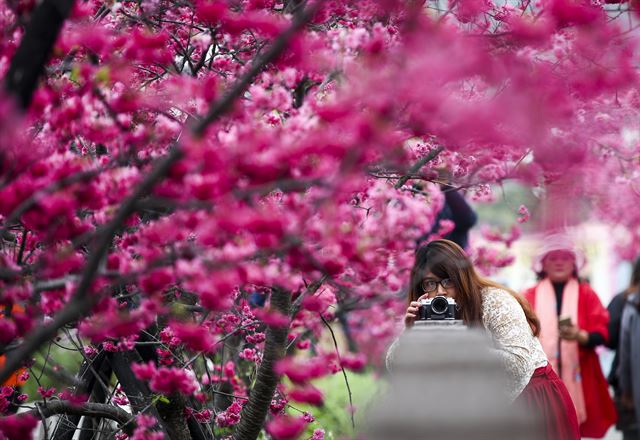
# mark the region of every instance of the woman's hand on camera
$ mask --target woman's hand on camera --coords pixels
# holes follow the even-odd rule
[[[423,295],[416,301],[412,301],[408,307],[406,311],[404,322],[406,328],[411,328],[417,318],[420,305],[419,300],[429,297],[427,295]]]

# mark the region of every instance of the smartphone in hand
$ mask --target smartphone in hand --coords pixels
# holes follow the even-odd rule
[[[572,321],[570,316],[560,316],[558,320],[558,325],[560,328],[565,327],[569,327],[573,325]]]

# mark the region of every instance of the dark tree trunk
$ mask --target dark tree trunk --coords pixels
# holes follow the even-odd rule
[[[285,0],[284,5],[285,5],[284,12],[287,13],[294,13],[304,4],[303,0]]]
[[[221,393],[214,393],[213,402],[215,411],[220,412],[226,410],[233,402],[233,397],[229,396],[233,393],[233,385],[228,381],[222,381],[219,385],[216,390]],[[237,354],[243,341],[243,337],[237,333],[226,339],[224,342],[222,350],[222,365],[231,359],[234,363],[237,359]]]
[[[267,413],[277,385],[279,381],[279,377],[274,370],[275,363],[284,356],[288,331],[288,327],[270,327],[267,331],[263,358],[258,371],[256,381],[249,398],[242,411],[240,421],[233,435],[233,440],[256,440],[266,419]],[[274,289],[271,296],[271,308],[287,316],[289,315],[291,297],[289,292],[279,289]]]
[[[38,80],[44,71],[46,63],[51,53],[52,49],[65,20],[69,16],[74,0],[43,0],[33,11],[21,42],[11,62],[5,81],[5,87],[8,92],[16,97],[23,110],[28,108],[37,85]]]
[[[101,376],[104,383],[108,383],[108,379],[111,375],[111,371],[107,362],[105,362],[106,356],[106,352],[102,351],[93,360],[85,360],[81,365],[78,375],[80,383],[75,390],[76,395],[86,395],[95,394],[99,391],[103,395],[102,388],[97,382],[96,373]],[[71,440],[73,437],[81,417],[80,415],[63,415],[57,425],[57,427],[53,436],[53,440]],[[101,403],[105,400],[94,399],[95,402]]]
[[[134,414],[142,412],[152,415],[159,421],[167,439],[170,429],[164,425],[163,420],[156,408],[151,401],[151,397],[152,393],[146,384],[136,378],[131,368],[131,364],[135,362],[139,363],[143,361],[135,350],[135,351],[110,353],[106,356],[110,365],[128,399]]]
[[[115,373],[123,388],[135,413],[144,411],[155,416],[158,420],[167,438],[173,440],[206,440],[207,436],[199,423],[194,420],[187,421],[185,415],[186,399],[181,394],[168,395],[169,403],[158,402],[151,406],[151,399],[152,393],[146,384],[136,378],[130,366],[134,362],[141,363],[158,360],[155,351],[147,346],[140,346],[135,350],[124,353],[112,353],[109,358]],[[154,338],[147,336],[157,334],[157,326],[152,326],[140,335],[140,341],[150,341]]]
[[[82,424],[80,434],[77,440],[92,440],[96,431],[100,426],[101,420],[95,418],[85,417]],[[91,393],[93,402],[102,403],[106,403],[109,397],[108,390],[105,390],[97,380],[92,383],[93,393],[90,388],[87,394]],[[112,371],[108,362],[103,362],[102,367],[98,372],[103,382],[108,386]],[[72,436],[63,439],[66,440],[72,440]]]
[[[169,399],[169,403],[162,403],[160,401],[157,405],[157,410],[165,425],[169,436],[168,438],[172,440],[191,440],[192,438],[185,415],[186,399],[179,392],[166,397]]]

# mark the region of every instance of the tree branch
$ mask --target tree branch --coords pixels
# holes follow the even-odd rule
[[[60,30],[69,14],[73,5],[73,0],[43,0],[33,11],[21,42],[13,58],[5,79],[5,90],[16,97],[22,109],[26,110],[29,106],[39,78],[42,74]]]
[[[93,403],[86,403],[78,405],[72,403],[68,401],[48,401],[46,402],[35,402],[35,408],[23,413],[32,415],[36,417],[43,417],[47,418],[57,414],[76,415],[90,417],[104,418],[116,421],[118,424],[123,426],[123,430],[130,436],[135,428],[135,420],[133,416],[127,412],[115,406],[109,404]]]
[[[411,176],[415,174],[426,164],[437,157],[444,149],[442,146],[438,146],[437,148],[431,151],[425,156],[418,161],[408,170],[407,174],[400,178],[394,186],[395,189],[399,189],[409,180]]]

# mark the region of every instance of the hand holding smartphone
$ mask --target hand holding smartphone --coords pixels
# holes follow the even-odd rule
[[[558,324],[559,328],[567,327],[571,327],[573,324],[570,316],[565,316],[560,316],[558,320]]]

